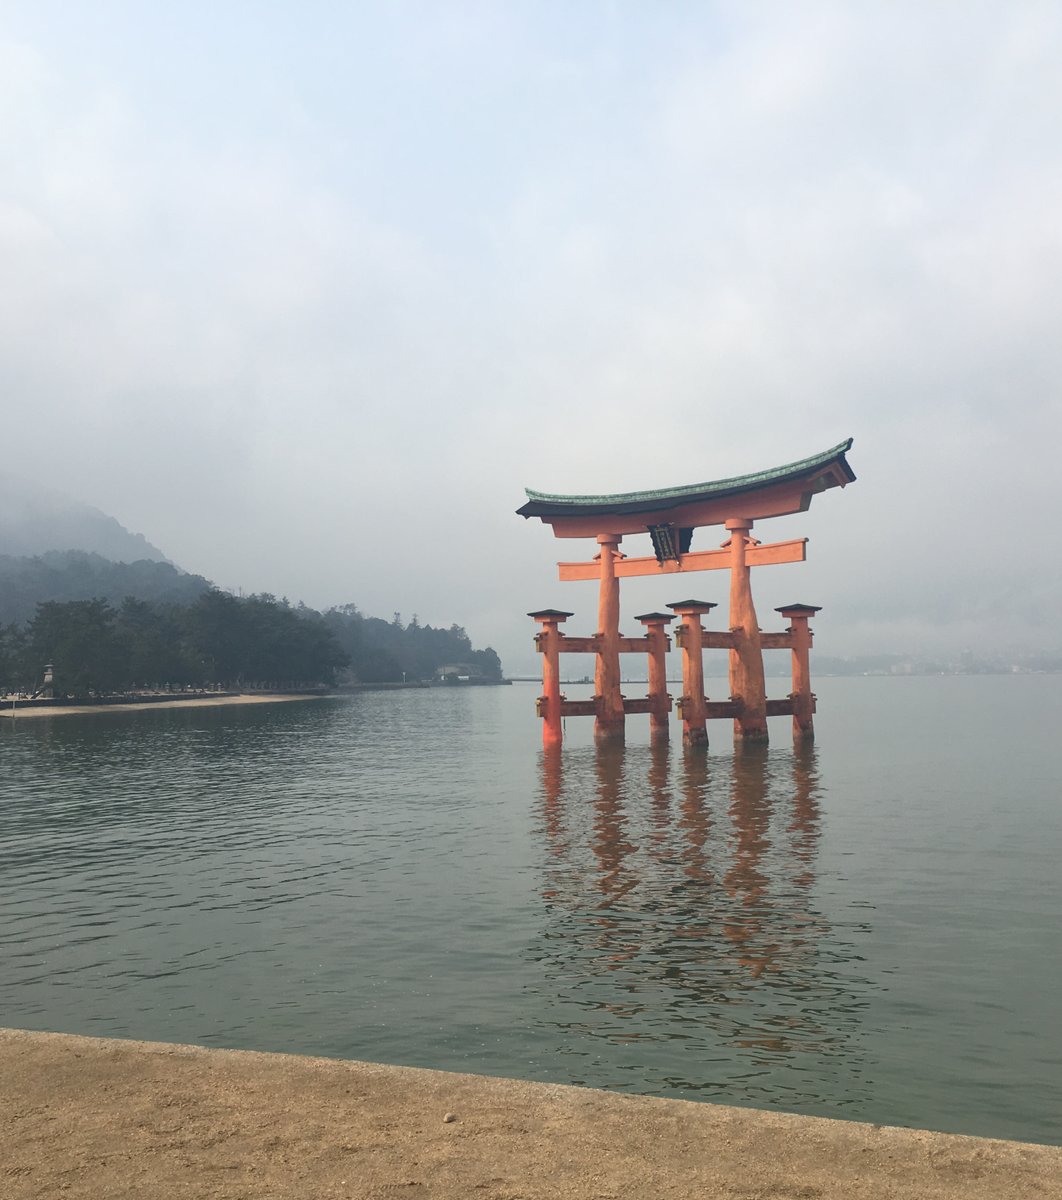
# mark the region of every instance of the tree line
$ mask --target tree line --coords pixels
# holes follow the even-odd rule
[[[443,667],[455,667],[485,679],[502,679],[502,663],[492,647],[476,650],[464,628],[456,624],[444,628],[421,624],[416,614],[406,623],[397,611],[390,622],[363,614],[353,605],[345,605],[325,612],[321,618],[349,659],[349,671],[355,680],[363,682],[382,682],[431,679]]]
[[[421,625],[416,617],[404,624],[398,614],[389,622],[362,615],[353,604],[323,613],[267,595],[238,597],[211,587],[189,603],[165,603],[127,596],[117,605],[104,598],[41,601],[28,622],[11,622],[0,629],[0,691],[32,694],[42,689],[45,664],[52,664],[54,695],[82,697],[164,688],[238,688],[252,686],[282,688],[351,682],[399,682],[431,679],[439,668],[453,663],[487,678],[501,678],[501,663],[492,649],[475,650],[461,626],[439,629]]]

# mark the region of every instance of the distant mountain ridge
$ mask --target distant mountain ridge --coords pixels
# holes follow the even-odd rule
[[[321,613],[264,595],[237,598],[219,590],[206,578],[181,571],[140,534],[134,534],[104,512],[33,484],[0,478],[0,694],[5,670],[8,684],[38,686],[44,664],[64,657],[69,679],[81,678],[76,660],[92,659],[121,631],[127,657],[148,626],[155,630],[153,666],[137,668],[129,678],[203,682],[203,663],[177,666],[178,644],[200,620],[213,620],[225,635],[212,644],[211,659],[244,663],[226,680],[252,669],[254,678],[330,680],[341,666],[348,669],[347,681],[366,683],[432,680],[444,664],[458,664],[482,679],[501,679],[503,666],[492,648],[475,649],[463,627],[455,624],[448,629],[421,626],[416,616],[405,626],[397,613],[390,622],[362,615],[353,604]],[[250,650],[267,645],[303,646],[302,658],[280,669],[276,655],[268,671]],[[102,676],[83,684],[91,689],[112,685]],[[79,629],[76,653],[66,636]],[[96,629],[86,634],[82,624],[91,617]]]
[[[31,557],[55,551],[82,551],[115,562],[129,563],[141,561],[168,563],[167,556],[142,535],[128,530],[113,517],[94,507],[72,499],[37,482],[0,477],[0,555]]]

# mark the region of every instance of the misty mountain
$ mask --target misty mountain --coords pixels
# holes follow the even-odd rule
[[[132,563],[144,560],[165,563],[170,560],[141,534],[129,531],[113,517],[98,509],[29,480],[0,477],[0,555],[31,557],[53,551],[79,550],[116,562]]]
[[[96,553],[68,550],[63,552],[53,551],[31,557],[0,554],[0,625],[25,623],[31,619],[39,603],[100,599],[117,606],[127,597],[156,604],[188,605],[211,588],[210,582],[202,577],[181,572],[170,563],[143,559],[132,562],[113,562]]]

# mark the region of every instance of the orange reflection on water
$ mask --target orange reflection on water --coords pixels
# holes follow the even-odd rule
[[[577,987],[580,971],[592,980],[598,971],[622,976],[624,997],[601,997],[599,1012],[637,1022],[650,1017],[660,1003],[684,1013],[709,1005],[727,1017],[733,1044],[775,1054],[829,1033],[806,1001],[837,990],[817,974],[817,944],[830,930],[811,902],[820,830],[820,788],[814,746],[783,753],[760,746],[738,748],[732,756],[711,756],[699,748],[637,747],[609,744],[587,750],[550,749],[542,754],[540,805],[546,857],[542,893],[552,920],[563,932],[549,933],[550,953]],[[731,1006],[778,1000],[789,988],[795,1000],[783,1010],[745,1022]]]

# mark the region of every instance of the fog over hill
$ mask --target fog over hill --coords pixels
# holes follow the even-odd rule
[[[130,563],[144,560],[167,563],[171,560],[141,534],[132,532],[101,510],[34,481],[5,475],[0,478],[0,555],[23,557],[37,556],[52,551],[80,550],[116,562]]]

